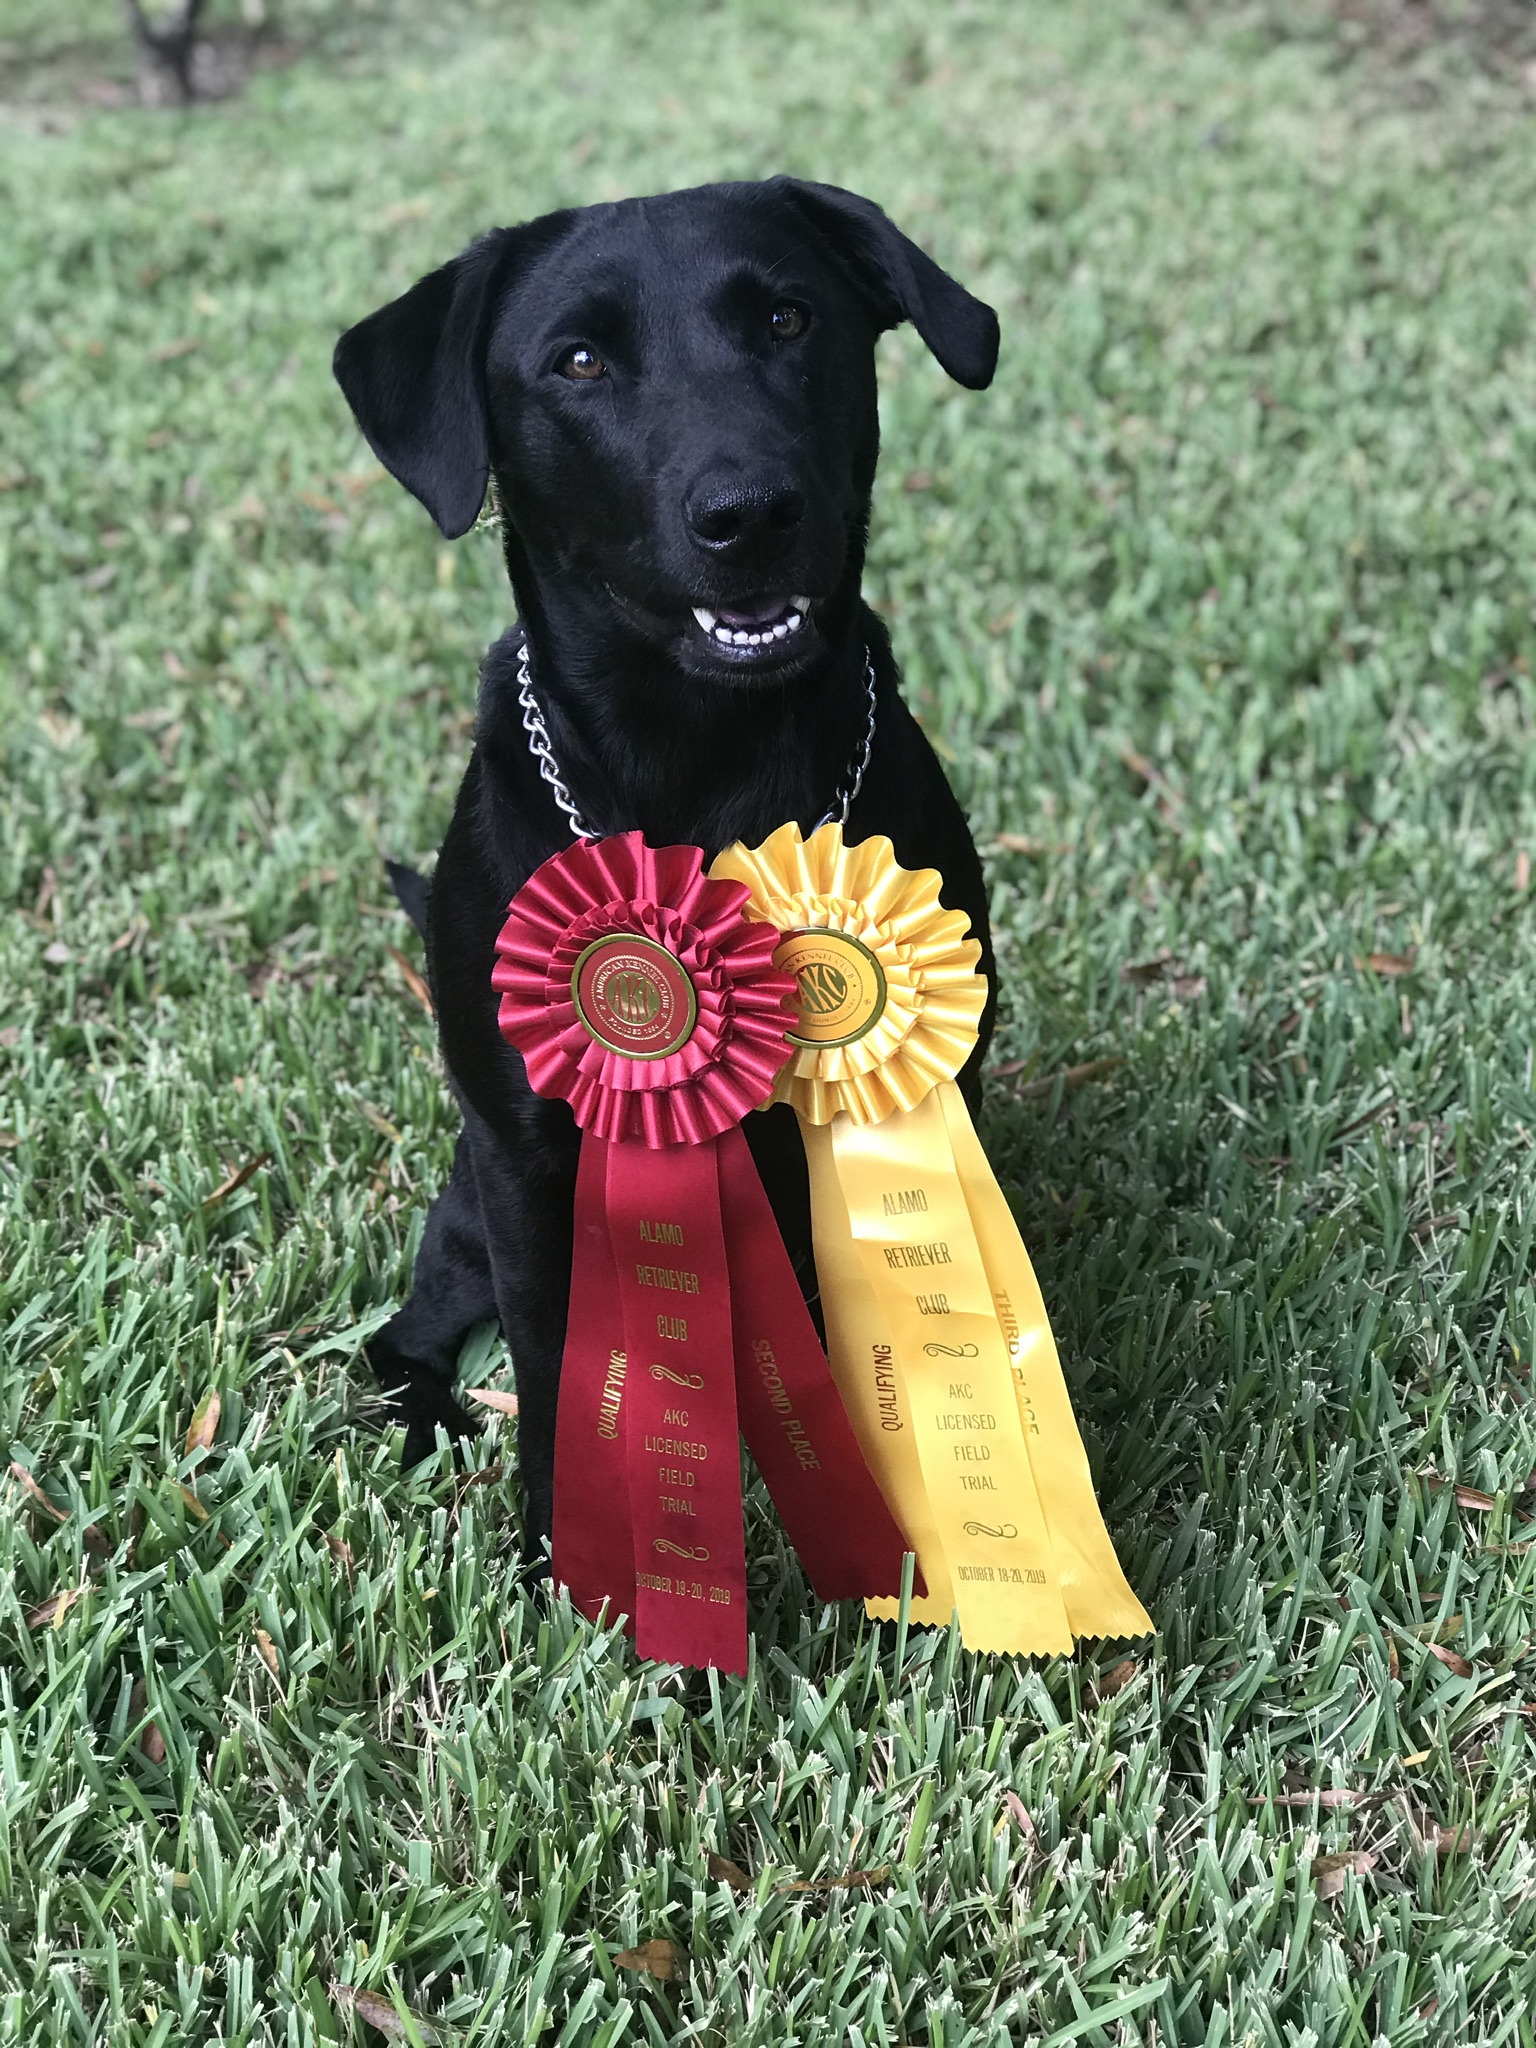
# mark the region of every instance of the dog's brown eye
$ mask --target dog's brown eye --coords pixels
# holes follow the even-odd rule
[[[573,380],[590,381],[604,377],[607,366],[597,352],[585,346],[579,346],[568,351],[557,367],[560,374]]]
[[[790,303],[782,303],[774,308],[771,317],[771,327],[775,339],[781,341],[793,340],[803,332],[806,322],[806,317],[802,309]]]

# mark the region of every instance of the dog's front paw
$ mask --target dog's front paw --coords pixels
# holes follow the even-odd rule
[[[525,1577],[532,1583],[549,1577],[553,1519],[553,1481],[530,1481],[525,1484],[523,1552]]]
[[[389,1390],[388,1399],[391,1415],[406,1425],[400,1468],[404,1472],[432,1455],[435,1450],[439,1426],[455,1444],[456,1462],[462,1462],[459,1445],[479,1435],[481,1426],[456,1400],[451,1390],[437,1379],[413,1377]]]

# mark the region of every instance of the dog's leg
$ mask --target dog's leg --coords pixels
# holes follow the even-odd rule
[[[484,1215],[492,1281],[503,1330],[512,1357],[518,1397],[518,1460],[524,1491],[525,1547],[530,1565],[540,1566],[552,1527],[556,1409],[570,1288],[577,1147],[574,1125],[552,1143],[534,1137],[513,1156],[471,1112],[466,1129],[474,1132],[476,1177]]]
[[[432,1205],[414,1268],[411,1295],[402,1309],[377,1333],[368,1346],[369,1363],[407,1426],[401,1467],[409,1467],[432,1453],[439,1423],[453,1439],[476,1435],[479,1426],[454,1398],[453,1388],[461,1345],[475,1324],[495,1318],[497,1305],[471,1153],[466,1134],[461,1133],[449,1184]]]

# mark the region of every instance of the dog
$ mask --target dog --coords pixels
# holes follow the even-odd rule
[[[652,846],[756,844],[789,819],[807,833],[856,785],[844,827],[851,842],[885,834],[902,866],[940,871],[945,905],[967,913],[991,992],[978,1043],[959,1079],[974,1109],[996,1005],[983,871],[964,817],[930,746],[902,700],[887,633],[860,593],[878,445],[875,345],[880,333],[908,320],[951,378],[974,390],[991,382],[999,345],[998,319],[862,196],[779,176],[562,211],[491,232],[341,336],[333,369],[368,444],[452,540],[476,525],[492,488],[519,622],[492,645],[481,668],[475,744],[431,883],[396,868],[397,893],[424,933],[446,1075],[464,1115],[450,1181],[430,1210],[408,1300],[372,1341],[369,1360],[405,1425],[405,1465],[476,1428],[453,1394],[460,1346],[474,1324],[498,1318],[515,1368],[525,1543],[536,1563],[552,1528],[556,1404],[567,1317],[579,1133],[566,1102],[538,1098],[498,1025],[492,950],[511,898],[538,865],[572,842],[572,819],[598,835],[640,829]],[[817,1310],[806,1166],[793,1112],[782,1106],[748,1117],[745,1129],[807,1301]]]

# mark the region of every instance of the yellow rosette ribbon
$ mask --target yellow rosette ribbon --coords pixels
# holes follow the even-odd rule
[[[912,1618],[946,1625],[957,1610],[963,1643],[976,1650],[1021,1653],[1068,1652],[1076,1637],[1129,1637],[1152,1633],[1152,1623],[1126,1582],[1105,1529],[1037,1281],[1008,1205],[990,1170],[954,1078],[976,1043],[987,989],[966,915],[942,908],[937,870],[903,870],[883,836],[848,847],[837,824],[823,825],[807,840],[789,823],[752,851],[738,843],[717,857],[710,875],[748,886],[747,917],[776,925],[784,935],[773,964],[796,975],[802,1005],[774,1094],[798,1112],[809,1165],[815,1249],[831,1369],[870,1468],[917,1555],[927,1590],[912,1601]],[[896,1600],[869,1600],[872,1615],[893,1618]]]

